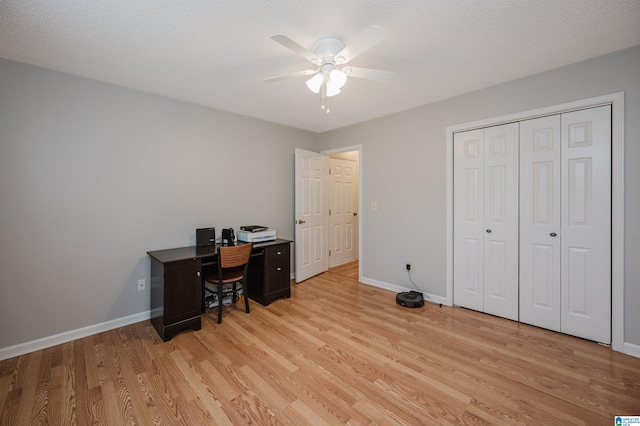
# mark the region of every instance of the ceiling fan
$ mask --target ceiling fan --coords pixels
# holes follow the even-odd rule
[[[382,28],[374,25],[368,30],[349,42],[347,47],[339,38],[321,38],[314,43],[311,51],[307,49],[283,34],[275,34],[271,39],[296,53],[317,67],[310,69],[267,78],[265,82],[276,82],[286,79],[313,75],[306,83],[309,89],[315,93],[321,93],[322,99],[321,108],[329,113],[327,98],[339,94],[342,88],[346,83],[347,77],[351,77],[379,81],[387,81],[393,76],[392,72],[373,69],[349,66],[344,66],[350,61],[386,38],[387,34]]]

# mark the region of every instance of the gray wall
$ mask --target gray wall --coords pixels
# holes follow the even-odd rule
[[[139,313],[149,309],[149,293],[136,291],[136,280],[149,277],[146,251],[193,244],[196,227],[213,225],[218,228],[256,222],[270,224],[283,237],[293,239],[293,150],[298,147],[315,151],[363,144],[363,224],[362,269],[366,279],[411,288],[404,265],[412,262],[414,280],[425,292],[445,296],[446,178],[445,128],[449,126],[617,92],[625,91],[625,230],[626,341],[640,346],[640,313],[634,306],[640,299],[640,263],[633,258],[640,250],[640,192],[635,187],[640,180],[640,169],[635,164],[640,157],[640,47],[630,49],[357,125],[319,135],[0,59],[0,322],[0,349],[5,347]],[[371,202],[378,203],[378,212],[371,212]]]
[[[293,239],[293,168],[294,148],[314,149],[318,135],[311,133],[0,59],[0,324],[0,349],[5,347],[139,313],[149,310],[149,262],[145,251],[194,244],[197,226],[237,227],[242,224],[259,223],[272,226],[280,237]],[[135,285],[140,278],[147,279],[147,290],[139,293]]]
[[[640,195],[637,185],[640,180],[640,119],[640,46],[421,107],[320,135],[320,148],[326,150],[359,144],[363,145],[363,210],[361,214],[363,244],[361,248],[363,274],[364,278],[411,288],[404,265],[412,262],[412,278],[425,292],[444,297],[446,293],[446,227],[446,127],[618,92],[625,92],[625,341],[640,346],[640,311],[635,307],[640,300],[640,263],[635,259],[640,250]],[[371,202],[378,202],[378,212],[371,212]]]

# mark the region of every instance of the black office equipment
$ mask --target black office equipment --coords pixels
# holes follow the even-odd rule
[[[223,246],[231,246],[235,244],[235,234],[233,228],[227,228],[222,230],[222,240],[221,242]]]
[[[215,244],[215,228],[212,227],[208,228],[204,228],[196,229],[196,246],[209,246]]]
[[[264,226],[254,225],[250,225],[252,226],[242,226],[239,228],[243,231],[252,232],[257,232],[264,231],[268,229],[268,227]]]

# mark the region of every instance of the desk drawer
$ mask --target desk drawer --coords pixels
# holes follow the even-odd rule
[[[277,265],[288,265],[290,260],[290,248],[289,243],[270,247],[268,247],[266,251],[267,261],[268,264]]]
[[[288,282],[290,278],[290,271],[288,265],[276,265],[268,267],[270,268],[265,271],[267,276],[270,281],[279,283]]]
[[[265,299],[267,303],[278,297],[290,297],[290,245],[288,242],[285,244],[281,244],[269,247],[265,250],[264,289]]]

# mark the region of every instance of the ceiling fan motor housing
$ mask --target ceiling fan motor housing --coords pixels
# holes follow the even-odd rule
[[[322,63],[336,63],[337,61],[336,55],[342,51],[345,47],[343,42],[336,38],[323,38],[316,41],[313,46],[312,50],[315,55],[322,60]]]

